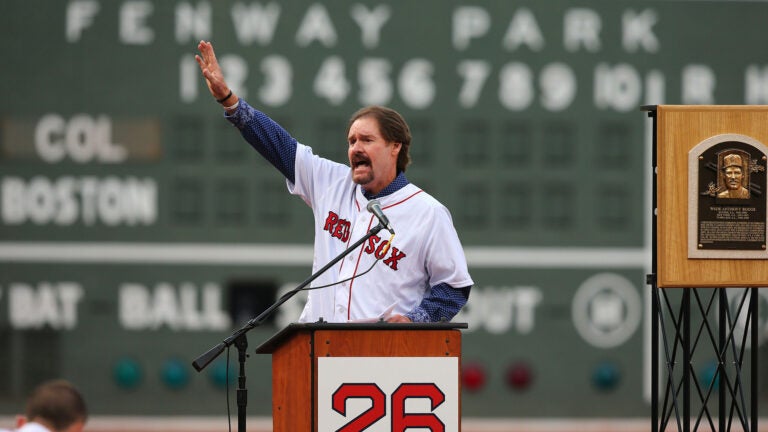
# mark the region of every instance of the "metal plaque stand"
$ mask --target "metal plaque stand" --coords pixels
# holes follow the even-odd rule
[[[653,120],[652,183],[652,269],[646,280],[652,291],[651,315],[652,319],[652,432],[672,430],[677,431],[757,431],[758,415],[758,394],[757,381],[758,359],[758,288],[709,287],[705,288],[660,288],[658,278],[657,222],[658,216],[657,106],[647,106],[643,108]],[[746,353],[748,343],[752,348]]]

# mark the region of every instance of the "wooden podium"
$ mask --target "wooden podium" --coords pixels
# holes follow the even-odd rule
[[[393,323],[322,323],[291,324],[258,347],[255,353],[272,355],[273,431],[279,432],[342,430],[403,430],[408,427],[428,427],[438,425],[434,430],[460,431],[460,382],[461,328],[468,328],[466,323],[397,324]]]

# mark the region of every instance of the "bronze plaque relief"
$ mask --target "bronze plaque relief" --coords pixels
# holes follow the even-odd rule
[[[689,257],[698,258],[768,258],[766,254],[766,147],[747,136],[720,135],[706,140],[694,148],[689,155],[689,204]]]

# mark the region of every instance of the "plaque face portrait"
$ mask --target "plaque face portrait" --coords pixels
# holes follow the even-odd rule
[[[750,198],[750,194],[749,190],[750,184],[749,180],[751,155],[745,151],[733,148],[730,148],[718,154],[718,186],[715,191],[719,200],[734,199],[741,200]],[[736,145],[740,143],[725,142],[724,145]],[[758,165],[756,168],[764,170],[764,167]],[[704,155],[700,159],[705,160]]]
[[[715,136],[703,141],[689,152],[689,174],[688,258],[719,258],[768,259],[766,248],[766,177],[767,147],[755,139],[741,135],[728,134]]]

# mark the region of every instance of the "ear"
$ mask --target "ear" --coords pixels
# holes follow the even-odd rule
[[[391,152],[393,156],[397,156],[402,147],[402,143],[396,142],[394,142],[392,147],[392,151]]]
[[[25,425],[27,422],[27,420],[25,416],[21,415],[16,415],[15,418],[15,424],[16,424],[15,428],[18,429]]]

